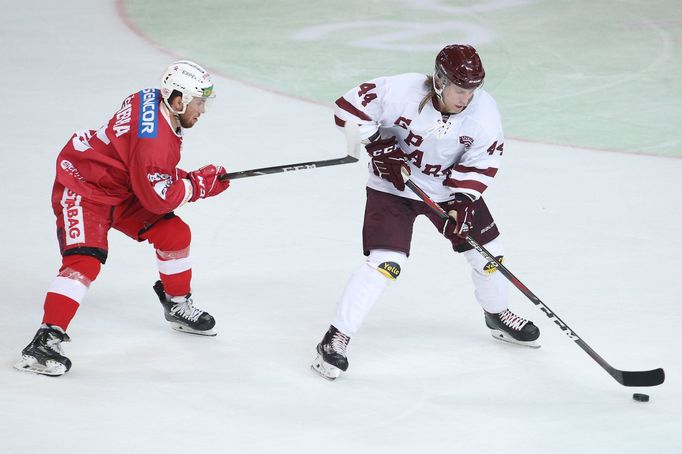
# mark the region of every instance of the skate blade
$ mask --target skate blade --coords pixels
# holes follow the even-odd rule
[[[311,365],[311,369],[316,373],[327,380],[333,381],[340,376],[341,370],[338,368],[323,361],[322,356],[318,355],[315,359]]]
[[[531,348],[540,348],[541,344],[537,340],[531,341],[521,341],[513,338],[503,331],[491,329],[491,334],[493,338],[499,341],[512,344],[519,345]]]
[[[21,360],[14,364],[14,368],[20,371],[29,372],[49,376],[62,376],[67,370],[65,365],[56,361],[51,360],[47,360],[45,365],[39,363],[35,357],[23,355]]]
[[[212,337],[217,335],[217,332],[213,329],[202,331],[193,329],[185,325],[179,324],[180,323],[171,322],[171,328],[177,331],[185,333],[206,336],[210,336]]]

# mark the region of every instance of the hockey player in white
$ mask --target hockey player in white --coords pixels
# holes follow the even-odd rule
[[[479,55],[473,47],[464,45],[448,45],[438,53],[433,76],[411,73],[373,79],[354,88],[336,101],[335,122],[341,128],[347,122],[359,124],[361,138],[371,158],[363,232],[363,247],[367,260],[350,278],[338,302],[332,324],[317,347],[317,354],[311,368],[327,379],[333,380],[349,367],[346,350],[350,338],[357,332],[371,308],[391,282],[397,279],[409,256],[413,224],[418,215],[425,215],[450,242],[454,251],[463,254],[471,267],[476,299],[484,311],[484,321],[495,339],[538,348],[539,328],[508,310],[508,281],[463,239],[470,235],[502,261],[503,251],[497,227],[482,197],[498,170],[504,150],[504,140],[499,112],[492,96],[480,88],[486,75]],[[434,215],[420,199],[405,186],[401,173],[402,168],[407,169],[413,181],[446,210],[457,222],[445,222]]]

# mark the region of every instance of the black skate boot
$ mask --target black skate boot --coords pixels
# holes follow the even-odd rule
[[[317,351],[318,355],[311,366],[312,369],[323,377],[329,380],[334,380],[339,376],[341,371],[346,371],[349,365],[346,354],[346,349],[349,342],[350,338],[338,330],[333,325],[329,328],[322,340],[317,346]]]
[[[508,309],[498,314],[492,314],[485,311],[485,321],[487,326],[491,331],[492,336],[496,339],[503,341],[539,349],[540,345],[537,341],[540,334],[539,328],[530,321],[516,315]]]
[[[207,336],[217,336],[214,329],[215,323],[215,319],[208,313],[195,307],[191,298],[191,293],[185,296],[175,297],[171,297],[165,293],[162,282],[158,280],[153,287],[164,309],[164,315],[166,320],[171,323],[171,327],[178,331]]]
[[[70,359],[64,356],[61,346],[61,342],[69,342],[70,338],[60,327],[52,325],[42,324],[33,339],[22,351],[22,358],[14,366],[16,369],[50,376],[59,376],[69,371],[72,365]]]

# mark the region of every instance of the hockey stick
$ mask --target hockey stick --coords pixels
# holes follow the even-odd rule
[[[619,383],[624,386],[639,386],[646,387],[659,385],[664,382],[665,377],[664,370],[660,368],[646,371],[627,371],[619,370],[613,367],[590,347],[585,341],[550,309],[532,292],[486,249],[470,236],[467,236],[466,241],[497,269],[520,291],[566,334],[570,338]],[[403,170],[403,177],[407,186],[429,206],[432,211],[444,220],[449,219],[449,215],[418,186],[410,180],[409,175]]]
[[[220,177],[221,180],[227,180],[271,174],[310,169],[316,168],[358,162],[359,158],[359,154],[360,144],[358,126],[347,122],[344,128],[347,144],[347,156],[340,158],[325,160],[313,161],[254,169],[241,171],[225,174]]]

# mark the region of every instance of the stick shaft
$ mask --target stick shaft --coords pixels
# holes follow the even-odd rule
[[[220,177],[221,180],[229,180],[256,176],[263,175],[311,169],[322,167],[353,163],[358,161],[358,158],[349,155],[342,158],[339,158],[327,160],[313,161],[291,164],[259,168],[228,173]]]
[[[510,271],[485,248],[470,236],[467,236],[466,241],[494,266],[520,291],[551,320],[572,340],[620,384],[626,386],[656,386],[664,382],[665,376],[662,368],[646,371],[622,371],[613,367],[589,346],[586,342],[547,306]],[[443,220],[449,219],[448,214],[436,203],[417,185],[409,179],[409,174],[403,173],[405,184],[416,194]]]

